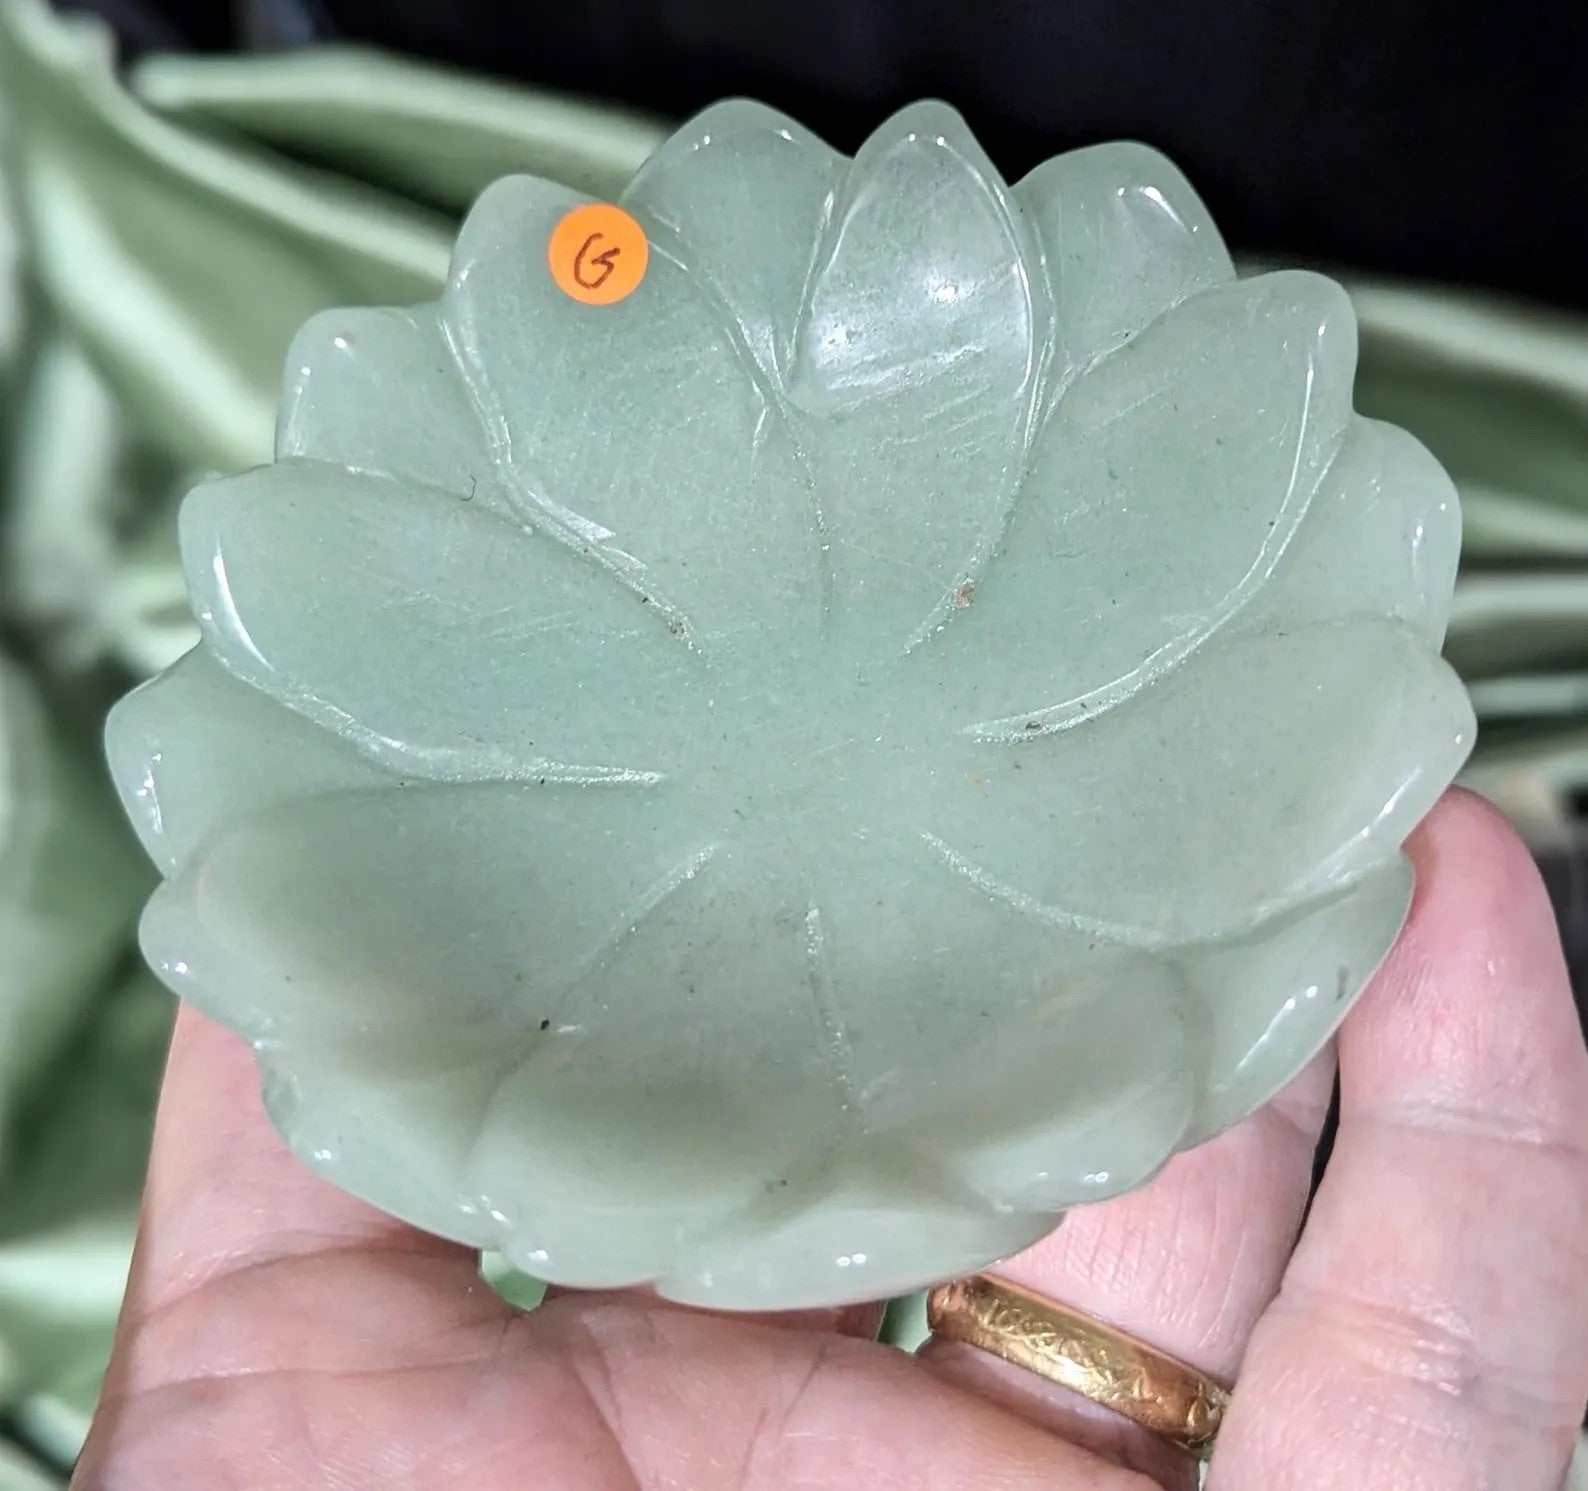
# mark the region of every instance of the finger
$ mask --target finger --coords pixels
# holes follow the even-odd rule
[[[1255,1333],[1214,1462],[1212,1484],[1222,1491],[1296,1491],[1325,1485],[1553,1491],[1560,1485],[1588,1390],[1588,1066],[1549,904],[1527,852],[1495,811],[1470,795],[1454,794],[1412,842],[1420,882],[1411,918],[1396,951],[1340,1033],[1341,1109],[1337,1145],[1282,1291]]]
[[[1306,1203],[1317,1141],[1332,1090],[1333,1057],[1325,1052],[1272,1104],[1215,1140],[1177,1157],[1145,1189],[1114,1201],[1074,1209],[1052,1236],[991,1272],[1121,1328],[1222,1381],[1232,1380],[1253,1326],[1276,1289]],[[1078,1396],[969,1347],[934,1341],[923,1355],[936,1369],[1043,1420],[1062,1433],[1176,1488],[1196,1484],[1190,1457]]]

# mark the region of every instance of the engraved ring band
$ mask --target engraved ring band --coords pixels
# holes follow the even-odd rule
[[[927,1296],[928,1325],[938,1339],[965,1343],[1040,1375],[1116,1412],[1201,1458],[1207,1457],[1230,1397],[1227,1390],[1190,1366],[1113,1327],[1028,1291],[980,1274],[941,1285]]]

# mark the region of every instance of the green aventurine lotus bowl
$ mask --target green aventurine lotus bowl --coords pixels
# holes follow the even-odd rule
[[[1038,1238],[1067,1207],[1121,1193],[1266,1101],[1326,1040],[1399,931],[1412,886],[1401,843],[1459,769],[1473,738],[1467,697],[1440,657],[1460,528],[1451,482],[1411,436],[1353,414],[1354,316],[1336,284],[1299,271],[1239,279],[1201,203],[1161,155],[1123,143],[1064,154],[1008,188],[953,111],[923,103],[885,123],[851,162],[767,108],[736,101],[710,110],[661,146],[620,199],[650,243],[644,280],[616,305],[584,305],[553,280],[547,244],[582,196],[544,179],[504,179],[470,213],[440,304],[320,315],[291,351],[275,463],[190,495],[181,540],[202,645],[115,710],[109,749],[130,814],[167,877],[143,921],[147,956],[173,989],[255,1045],[273,1118],[294,1150],[336,1183],[399,1216],[567,1286],[653,1285],[666,1297],[727,1308],[806,1306],[893,1294],[985,1264]]]

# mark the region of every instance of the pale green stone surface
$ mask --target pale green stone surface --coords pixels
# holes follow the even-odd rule
[[[1354,318],[1336,285],[1296,271],[1239,281],[1192,191],[1161,156],[1123,144],[1063,156],[1007,189],[951,111],[920,105],[883,126],[852,165],[779,116],[742,102],[716,108],[665,144],[623,196],[653,240],[649,276],[628,301],[593,310],[564,297],[545,270],[545,243],[578,194],[528,177],[493,186],[468,219],[440,307],[321,314],[292,349],[275,466],[198,490],[183,511],[183,554],[204,644],[112,717],[111,757],[135,824],[169,878],[145,917],[145,950],[170,985],[256,1043],[276,1122],[310,1164],[379,1205],[562,1284],[654,1283],[669,1296],[732,1308],[884,1296],[991,1261],[1045,1232],[1065,1206],[1117,1193],[1266,1100],[1326,1038],[1400,926],[1411,878],[1398,846],[1466,758],[1473,724],[1464,692],[1439,656],[1460,536],[1454,489],[1414,439],[1351,414]]]

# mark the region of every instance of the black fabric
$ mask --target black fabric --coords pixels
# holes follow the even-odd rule
[[[1588,1030],[1588,849],[1574,848],[1570,850],[1542,854],[1539,858],[1540,867],[1554,906],[1561,931],[1568,968],[1584,1025]]]
[[[97,13],[110,22],[128,53],[172,49],[213,50],[229,47],[236,40],[233,19],[224,0],[56,0],[57,8],[66,12],[81,11]]]
[[[346,35],[377,36],[401,48],[685,114],[726,93],[749,92],[781,105],[851,147],[882,113],[921,95],[942,95],[965,111],[1007,172],[1018,172],[1063,147],[1115,136],[1139,136],[1169,151],[1194,178],[1233,240],[1391,270],[1518,287],[1559,298],[1588,298],[1588,6],[1577,0],[1512,7],[1433,0],[1050,0],[817,0],[751,5],[739,0],[613,0],[561,7],[469,0],[324,0],[326,12]]]
[[[750,93],[787,109],[848,148],[887,111],[918,96],[943,95],[962,109],[1011,175],[1060,148],[1113,136],[1138,136],[1168,150],[1197,182],[1232,239],[1242,245],[1366,267],[1499,286],[1588,305],[1588,5],[1581,0],[1537,0],[1522,6],[1468,5],[1441,0],[917,0],[594,0],[576,5],[508,4],[501,0],[240,0],[232,18],[277,12],[288,30],[370,41],[473,68],[682,115],[726,94]],[[217,45],[218,0],[97,0],[100,9],[137,20],[145,45]],[[148,17],[165,19],[165,40]]]

